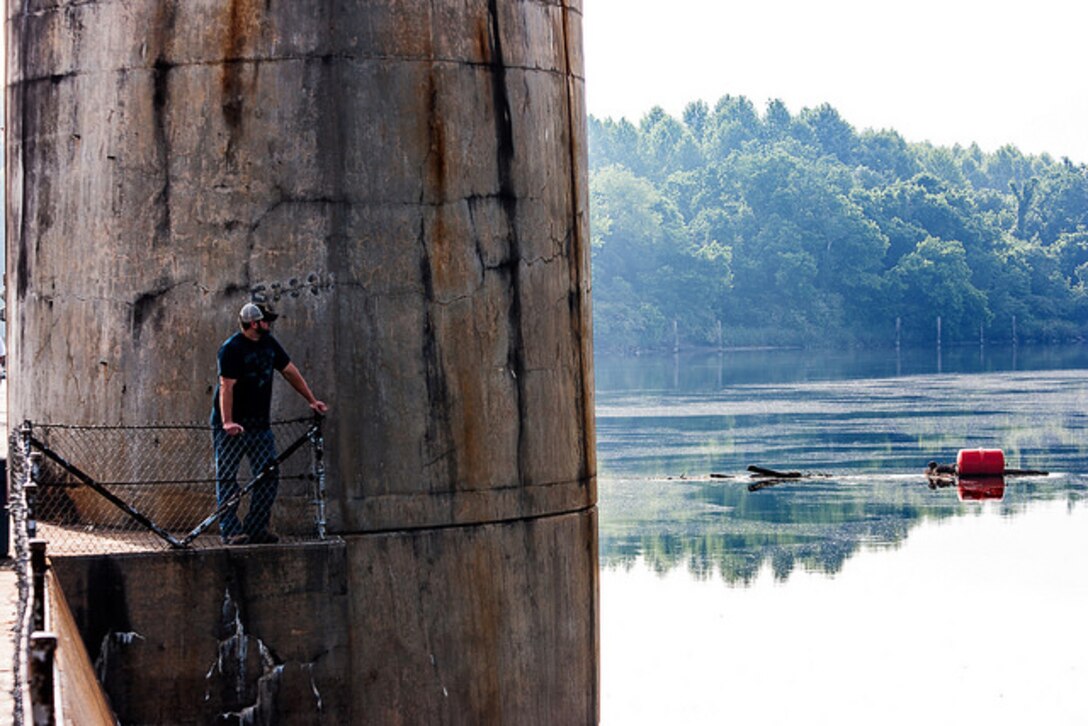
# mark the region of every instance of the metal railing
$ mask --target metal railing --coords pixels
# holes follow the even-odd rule
[[[36,464],[29,449],[12,447],[9,451],[9,476],[11,494],[8,506],[13,525],[14,559],[18,590],[17,613],[14,637],[16,645],[13,666],[14,686],[13,723],[18,726],[29,723],[39,726],[51,726],[62,719],[58,706],[55,658],[57,639],[52,630],[52,614],[46,589],[48,564],[45,541],[36,538],[36,523],[27,504],[27,497],[34,498],[36,486],[33,482]]]

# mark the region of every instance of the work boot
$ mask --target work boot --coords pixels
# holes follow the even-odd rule
[[[250,544],[271,544],[278,543],[280,539],[276,534],[268,531],[261,532],[251,535],[248,540]]]

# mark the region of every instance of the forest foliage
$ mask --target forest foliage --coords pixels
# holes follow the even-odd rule
[[[589,118],[590,199],[595,340],[598,349],[627,351],[673,346],[675,330],[682,346],[803,345],[891,345],[899,334],[904,344],[935,340],[939,316],[943,342],[1019,339],[1044,341],[1082,339],[1088,332],[1088,167],[1045,155],[1025,155],[1011,144],[986,153],[976,145],[946,147],[907,141],[896,130],[858,131],[829,104],[792,114],[781,101],[771,101],[761,113],[746,97],[725,96],[712,108],[703,101],[690,103],[678,120],[656,107],[638,121]]]

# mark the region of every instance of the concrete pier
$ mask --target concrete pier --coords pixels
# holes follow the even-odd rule
[[[8,313],[12,419],[47,423],[130,424],[207,419],[217,345],[234,330],[236,312],[249,298],[272,301],[282,313],[277,333],[320,397],[332,404],[327,440],[330,530],[340,542],[320,549],[278,547],[140,559],[141,575],[125,556],[56,563],[93,660],[104,654],[94,618],[110,618],[109,633],[140,632],[131,649],[112,650],[105,685],[122,721],[143,719],[161,683],[185,684],[186,713],[202,713],[208,654],[216,648],[227,583],[241,571],[259,574],[259,586],[230,592],[242,622],[275,644],[275,665],[310,665],[321,708],[297,682],[285,692],[291,722],[314,720],[327,708],[360,722],[585,723],[597,720],[596,478],[580,0],[180,1],[63,0],[8,4]],[[268,681],[243,682],[239,707],[255,708]],[[96,567],[115,572],[109,592],[83,587]],[[277,418],[300,414],[298,400],[282,390],[274,406]],[[277,616],[274,602],[297,595],[306,605]],[[174,583],[172,600],[158,599],[158,582]],[[114,596],[104,611],[92,598]],[[183,641],[194,657],[177,657]]]

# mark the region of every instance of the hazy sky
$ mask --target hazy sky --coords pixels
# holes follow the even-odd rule
[[[587,108],[592,116],[637,119],[656,104],[678,118],[687,102],[700,98],[712,105],[725,94],[748,96],[762,113],[769,99],[781,98],[793,112],[828,101],[856,128],[895,128],[909,141],[929,140],[942,145],[978,143],[986,152],[1011,142],[1027,153],[1043,153],[1088,164],[1088,3],[1083,0],[986,0],[733,0],[584,0],[584,31]]]

